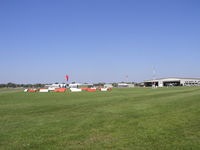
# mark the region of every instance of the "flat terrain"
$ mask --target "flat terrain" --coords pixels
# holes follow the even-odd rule
[[[35,149],[44,150],[70,149],[99,150],[107,149],[122,150],[200,150],[200,87],[181,87],[175,88],[171,88],[160,88],[156,89],[146,88],[115,89],[111,92],[95,92],[91,93],[87,92],[77,93],[25,93],[17,91],[8,92],[0,91],[0,149],[11,150]]]

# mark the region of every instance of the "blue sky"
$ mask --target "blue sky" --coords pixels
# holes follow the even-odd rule
[[[153,75],[153,67],[156,67],[156,77],[200,77],[200,58],[200,0],[99,0],[8,0],[0,0],[0,7],[0,83],[14,82],[17,83],[42,83],[65,82],[65,74],[69,75],[70,81],[85,82],[105,82],[132,81],[139,82],[147,79],[151,79]],[[125,78],[128,74],[128,79]]]

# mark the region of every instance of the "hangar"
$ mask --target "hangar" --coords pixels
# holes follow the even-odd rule
[[[144,85],[145,87],[156,86],[160,87],[169,86],[200,86],[200,78],[162,78],[158,79],[148,80],[144,81]]]

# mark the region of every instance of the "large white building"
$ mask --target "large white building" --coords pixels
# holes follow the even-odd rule
[[[62,83],[63,84],[56,83],[54,84],[45,85],[45,87],[50,88],[62,88],[66,87],[66,84]]]
[[[130,83],[118,83],[118,87],[120,88],[125,87],[131,88],[135,87],[135,85]]]
[[[148,80],[144,81],[144,84],[146,87],[151,86],[156,86],[160,87],[169,86],[200,86],[200,78],[162,78],[158,79]]]
[[[69,88],[75,88],[88,87],[86,88],[90,87],[93,87],[94,85],[93,84],[83,83],[71,83],[73,84],[69,84]]]

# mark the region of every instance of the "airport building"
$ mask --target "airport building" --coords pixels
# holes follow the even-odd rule
[[[135,87],[135,85],[131,83],[118,83],[118,88],[124,88],[122,87],[126,88],[124,87],[130,88]]]
[[[148,80],[144,81],[144,85],[145,87],[156,86],[160,87],[169,86],[200,86],[200,78],[162,78],[158,79]]]

